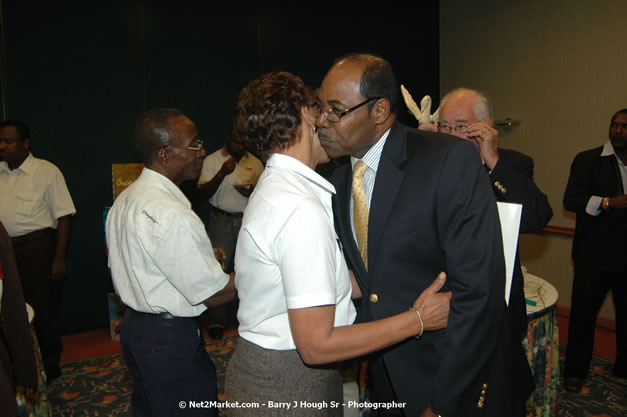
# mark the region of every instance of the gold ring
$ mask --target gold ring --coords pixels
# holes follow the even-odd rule
[[[483,135],[482,134],[481,130],[479,130],[475,133],[479,136]]]

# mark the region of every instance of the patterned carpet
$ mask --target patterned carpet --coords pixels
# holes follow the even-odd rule
[[[54,417],[131,416],[129,405],[132,390],[130,373],[126,369],[122,355],[117,354],[62,364],[62,376],[49,387],[49,396]],[[560,385],[558,404],[555,415],[559,417],[627,417],[627,380],[611,377],[612,362],[594,357],[590,371],[581,394],[566,393]],[[206,346],[217,368],[219,392],[223,392],[225,370],[229,359],[239,339],[238,335],[230,335],[219,341],[206,340]],[[559,361],[563,362],[563,345]],[[218,399],[225,400],[221,393]]]
[[[130,405],[132,390],[132,380],[124,362],[122,354],[115,354],[62,364],[62,376],[55,381],[48,388],[53,417],[131,416]],[[215,365],[217,372],[219,393],[223,393],[224,379],[224,374],[230,357],[239,340],[238,335],[229,335],[218,341],[207,339],[205,345]],[[223,394],[219,394],[219,400],[224,400]]]
[[[581,393],[576,394],[565,391],[560,381],[558,404],[555,416],[560,417],[627,417],[627,379],[612,377],[613,362],[601,358],[593,357],[590,369]],[[563,368],[565,345],[560,345],[560,369]]]

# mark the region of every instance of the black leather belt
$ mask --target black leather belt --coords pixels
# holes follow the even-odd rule
[[[21,236],[16,237],[12,237],[11,240],[12,244],[15,245],[28,241],[37,239],[45,235],[50,234],[55,234],[55,229],[50,228],[46,228],[40,230],[34,231]]]
[[[216,207],[212,206],[212,209],[219,214],[229,217],[242,217],[244,213],[240,212],[228,212],[220,209]]]
[[[180,317],[174,316],[167,312],[157,313],[152,313],[140,312],[130,308],[131,307],[127,307],[128,309],[133,311],[133,312],[138,314],[141,315],[163,319],[196,319],[196,317]]]

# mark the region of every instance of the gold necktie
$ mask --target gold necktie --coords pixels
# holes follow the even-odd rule
[[[364,174],[368,168],[367,164],[360,160],[355,165],[353,169],[353,178],[352,187],[354,204],[353,209],[354,225],[361,256],[366,269],[368,269],[368,225],[369,211],[368,202],[365,195],[363,179]]]

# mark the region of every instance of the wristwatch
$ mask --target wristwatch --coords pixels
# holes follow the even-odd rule
[[[605,197],[602,199],[602,203],[601,206],[604,211],[609,211],[610,207],[609,206],[609,197]]]

